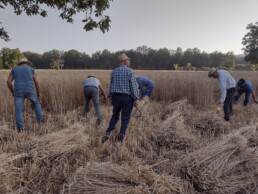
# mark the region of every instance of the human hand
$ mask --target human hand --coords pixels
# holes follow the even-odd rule
[[[41,93],[37,93],[37,94],[39,101],[40,101],[42,97]]]
[[[113,102],[111,97],[107,97],[106,100],[107,104],[109,105],[113,105]]]
[[[139,107],[138,100],[136,100],[133,105],[133,107],[138,108]]]
[[[222,105],[222,102],[221,101],[217,101],[216,104],[216,105],[220,105],[218,106]]]

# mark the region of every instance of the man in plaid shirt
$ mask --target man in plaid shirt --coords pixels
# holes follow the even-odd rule
[[[133,106],[137,106],[137,100],[139,99],[139,95],[137,83],[135,78],[134,71],[130,67],[130,59],[124,53],[118,56],[118,60],[120,64],[118,68],[114,69],[111,74],[110,82],[109,93],[108,97],[111,98],[113,107],[113,114],[110,121],[109,126],[105,134],[102,139],[102,144],[109,139],[111,133],[115,127],[119,119],[120,112],[121,112],[122,118],[120,132],[117,138],[118,142],[123,142],[128,124],[130,119],[131,111],[132,113]]]

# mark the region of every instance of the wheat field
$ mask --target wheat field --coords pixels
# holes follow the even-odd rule
[[[99,128],[95,126],[96,117],[92,105],[90,117],[84,118],[83,113],[84,100],[82,82],[90,71],[98,77],[107,93],[109,78],[111,71],[83,70],[38,70],[37,72],[42,93],[41,101],[43,110],[44,121],[42,125],[38,126],[29,102],[25,101],[24,112],[25,131],[21,133],[15,132],[15,123],[13,98],[7,88],[6,83],[9,71],[0,71],[0,176],[0,193],[126,193],[175,193],[180,194],[217,193],[258,193],[258,135],[257,131],[258,115],[258,105],[251,103],[249,107],[245,108],[241,105],[242,97],[234,108],[234,115],[230,124],[224,121],[222,110],[214,104],[219,97],[219,93],[214,93],[218,88],[218,81],[207,78],[207,72],[140,71],[136,71],[136,75],[146,75],[155,81],[155,87],[149,104],[142,107],[142,114],[140,118],[136,110],[133,111],[127,131],[125,142],[121,144],[114,141],[120,126],[119,122],[109,141],[104,144],[99,143],[107,127],[112,113],[112,107],[101,99],[101,108],[103,115],[103,121]],[[256,91],[258,91],[258,72],[233,72],[235,79],[246,78],[252,82]]]

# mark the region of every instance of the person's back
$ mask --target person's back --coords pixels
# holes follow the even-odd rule
[[[35,75],[34,70],[34,69],[28,66],[16,66],[11,72],[12,76],[13,74],[14,82],[14,91],[23,90],[34,90],[34,85],[33,76]]]
[[[152,80],[145,76],[138,76],[139,77],[136,77],[137,82],[139,85],[146,86],[150,86],[148,85],[152,86],[154,85],[154,84],[153,80]]]
[[[245,79],[245,84],[243,90],[245,93],[249,93],[253,92],[253,87],[250,81],[246,80]]]
[[[93,77],[89,77],[83,81],[83,83],[84,87],[88,86],[92,86],[98,88],[100,84],[100,82],[97,78]]]
[[[236,82],[232,75],[227,71],[222,69],[220,69],[219,71],[218,69],[219,78],[220,86],[222,86],[222,85],[226,87],[226,89],[230,89],[231,88],[236,87]]]
[[[131,87],[134,87],[130,84],[133,76],[133,71],[132,69],[127,67],[124,65],[120,65],[119,67],[113,70],[111,74],[110,91],[111,95],[113,93],[117,93],[124,94],[133,95],[132,92],[133,91]]]

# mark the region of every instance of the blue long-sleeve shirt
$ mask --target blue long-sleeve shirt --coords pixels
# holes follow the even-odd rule
[[[253,91],[253,87],[250,81],[246,80],[245,79],[245,83],[244,86],[241,86],[237,88],[239,92],[240,91],[246,93],[252,93]]]
[[[139,93],[135,77],[134,72],[131,68],[129,68],[122,64],[120,64],[118,68],[114,69],[111,74],[110,81],[109,93],[109,97],[113,95],[112,94],[116,93],[125,94],[131,95],[135,101],[136,100],[139,99]]]
[[[144,87],[154,87],[154,81],[145,76],[139,76],[135,78],[137,79],[136,80],[138,84],[139,88],[141,91],[142,92],[144,92]]]

